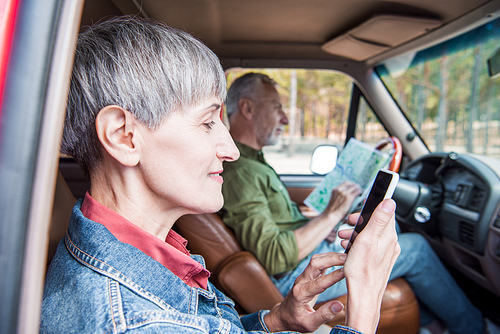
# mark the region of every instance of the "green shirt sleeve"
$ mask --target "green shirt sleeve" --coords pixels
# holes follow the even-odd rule
[[[291,270],[298,264],[298,247],[293,230],[303,225],[307,220],[300,213],[296,205],[292,202],[284,185],[271,167],[255,160],[241,158],[237,162],[225,165],[223,191],[225,204],[222,211],[224,222],[234,230],[236,236],[243,248],[253,253],[271,276]]]

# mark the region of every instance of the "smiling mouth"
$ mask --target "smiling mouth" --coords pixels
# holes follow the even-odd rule
[[[223,171],[219,171],[221,172],[211,173],[210,172],[209,177],[220,183],[223,183],[223,177],[219,174]]]

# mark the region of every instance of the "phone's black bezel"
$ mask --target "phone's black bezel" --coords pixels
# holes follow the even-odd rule
[[[370,219],[373,213],[376,208],[384,199],[388,189],[392,181],[394,176],[391,174],[383,171],[379,171],[373,183],[368,196],[363,206],[362,210],[350,239],[348,245],[345,250],[346,255],[347,254],[358,234],[363,230]]]

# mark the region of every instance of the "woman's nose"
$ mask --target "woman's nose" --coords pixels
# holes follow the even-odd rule
[[[217,156],[221,159],[227,161],[234,161],[238,159],[240,155],[240,153],[233,140],[229,132],[225,126],[224,126],[221,134],[220,141],[217,146]]]

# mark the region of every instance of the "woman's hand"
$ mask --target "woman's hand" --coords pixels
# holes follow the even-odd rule
[[[357,237],[347,257],[345,254],[333,253],[318,254],[313,256],[310,263],[301,275],[297,278],[293,287],[282,303],[275,306],[265,317],[266,326],[272,331],[292,330],[302,332],[313,332],[321,325],[331,320],[344,308],[340,301],[333,300],[326,303],[317,310],[313,308],[317,299],[317,295],[342,279],[345,274],[348,292],[348,300],[346,316],[346,325],[367,334],[374,333],[379,322],[381,301],[393,266],[400,252],[395,226],[395,202],[389,199],[382,202],[377,208],[365,228]],[[339,231],[338,236],[343,239],[341,245],[345,248],[352,233],[352,229]],[[327,275],[323,274],[328,267],[344,265],[343,269],[337,270]],[[349,217],[350,223],[356,222],[359,214],[354,214]]]
[[[393,266],[400,252],[400,247],[397,241],[397,235],[395,227],[395,202],[388,198],[380,204],[374,212],[369,222],[361,233],[357,237],[350,250],[344,265],[348,294],[348,300],[346,314],[346,324],[364,333],[374,333],[379,322],[381,301]],[[344,240],[340,243],[345,248],[353,229],[339,231],[338,236]],[[354,214],[348,217],[351,223],[357,221],[359,214]]]
[[[341,280],[344,276],[342,268],[324,276],[325,270],[333,266],[343,265],[346,258],[346,254],[334,253],[314,254],[309,264],[301,275],[297,278],[293,287],[282,303],[275,306],[265,317],[265,321],[269,330],[273,332],[278,331],[291,330],[301,332],[313,332],[323,324],[331,320],[344,308],[343,304],[335,300],[327,302],[316,311],[313,307],[316,302],[318,295],[334,284]]]

